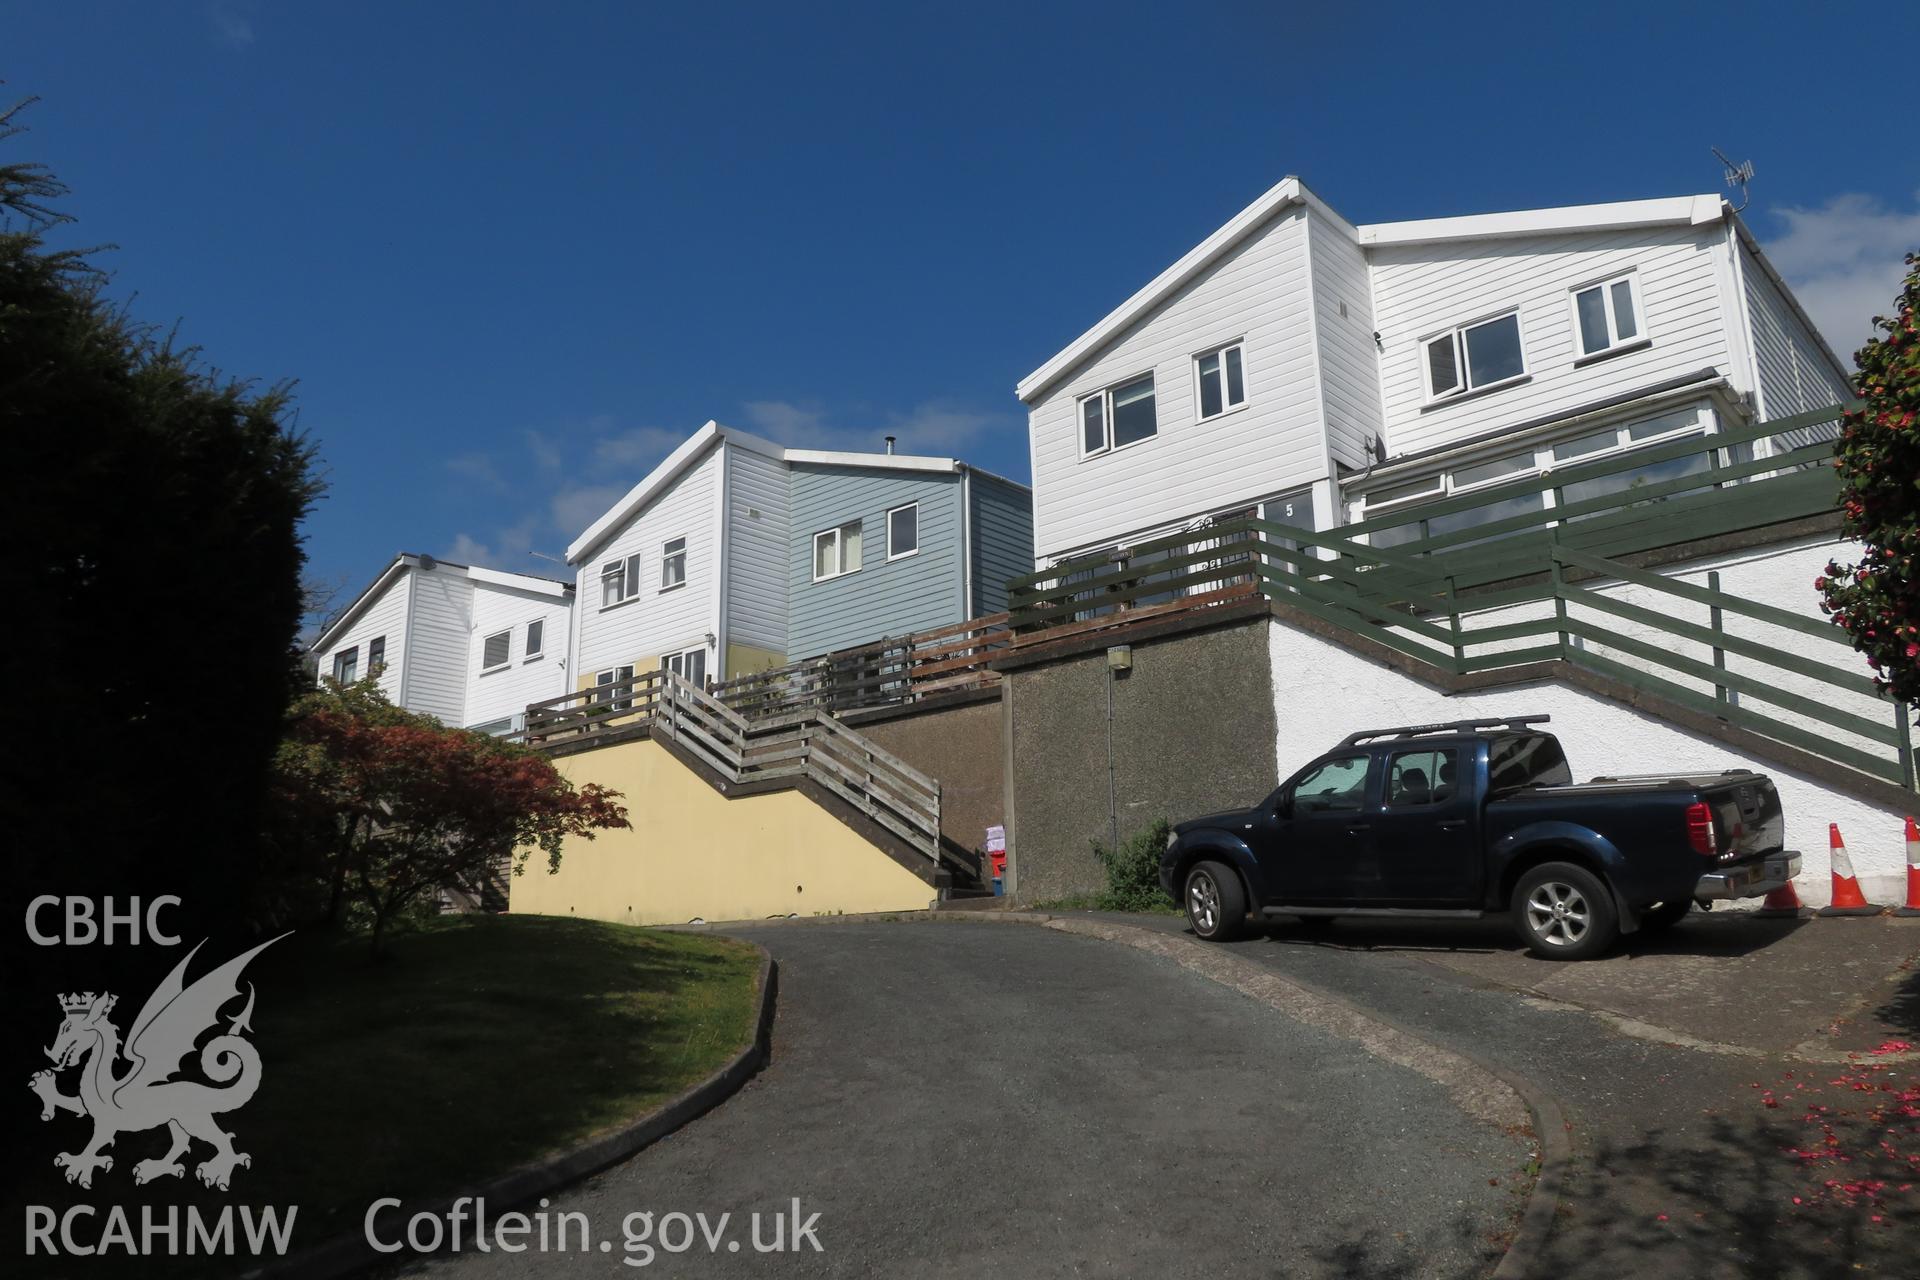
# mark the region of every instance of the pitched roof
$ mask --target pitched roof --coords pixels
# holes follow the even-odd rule
[[[331,623],[327,625],[309,647],[310,653],[319,651],[348,626],[393,582],[406,570],[412,568],[428,569],[443,568],[458,570],[474,581],[531,591],[557,597],[569,595],[576,589],[573,583],[541,576],[500,571],[443,560],[429,555],[402,551],[398,553]]]
[[[568,546],[566,554],[569,564],[580,561],[722,441],[789,465],[828,465],[902,471],[957,472],[965,465],[949,457],[789,448],[711,420],[681,444]]]
[[[1699,225],[1720,220],[1728,211],[1718,196],[1699,195],[1352,226],[1293,176],[1281,180],[1131,297],[1016,385],[1018,398],[1028,403],[1239,245],[1281,209],[1302,202],[1364,248],[1668,225]]]

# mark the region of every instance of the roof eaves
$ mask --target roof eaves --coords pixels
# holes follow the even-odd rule
[[[1361,225],[1356,228],[1359,243],[1365,247],[1378,247],[1675,225],[1703,225],[1723,218],[1722,201],[1714,195],[1686,196]]]
[[[680,445],[577,538],[565,551],[568,564],[577,563],[631,516],[646,504],[727,432],[717,422],[710,420]],[[751,437],[757,445],[766,443]]]

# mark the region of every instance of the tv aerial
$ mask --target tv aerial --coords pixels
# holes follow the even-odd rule
[[[1724,167],[1724,181],[1729,188],[1738,188],[1741,195],[1741,203],[1733,211],[1737,213],[1743,210],[1750,201],[1749,186],[1754,176],[1754,165],[1750,160],[1737,165],[1716,147],[1711,147],[1712,152]]]

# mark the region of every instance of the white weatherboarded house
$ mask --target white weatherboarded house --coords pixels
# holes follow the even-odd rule
[[[1276,522],[1323,528],[1548,469],[1563,462],[1793,414],[1848,399],[1845,368],[1822,341],[1735,213],[1715,196],[1694,196],[1354,227],[1291,176],[1283,180],[1017,385],[1029,412],[1037,562],[1042,564],[1127,544],[1207,518],[1257,509]],[[1471,520],[1516,514],[1494,506]]]
[[[319,676],[349,681],[375,675],[384,694],[397,705],[437,717],[447,724],[504,734],[520,727],[526,703],[565,693],[573,593],[572,584],[437,560],[430,556],[402,553],[320,635],[312,647]]]

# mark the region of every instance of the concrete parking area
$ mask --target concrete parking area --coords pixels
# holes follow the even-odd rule
[[[613,1248],[541,1257],[537,1274],[624,1275],[621,1222],[634,1212],[730,1214],[742,1241],[751,1213],[815,1212],[821,1252],[777,1255],[702,1245],[655,1262],[671,1274],[1485,1276],[1500,1258],[1526,1197],[1529,1136],[1469,1116],[1436,1080],[1149,953],[1044,929],[917,921],[726,928],[769,947],[781,968],[772,1064],[731,1101],[636,1157],[555,1198],[550,1212],[582,1211]],[[533,1269],[527,1258],[469,1253],[428,1264],[433,1272],[516,1276]]]
[[[1897,918],[1777,920],[1718,913],[1691,916],[1665,937],[1634,940],[1605,960],[1567,964],[1530,958],[1504,926],[1341,921],[1330,929],[1279,922],[1222,948],[1309,988],[1325,989],[1446,1047],[1499,1064],[1555,1100],[1567,1121],[1571,1157],[1538,1273],[1571,1277],[1845,1277],[1913,1275],[1920,1216],[1920,1054],[1900,1046],[1920,1043],[1920,926]],[[1177,916],[1104,917],[1177,935],[1186,929]]]

